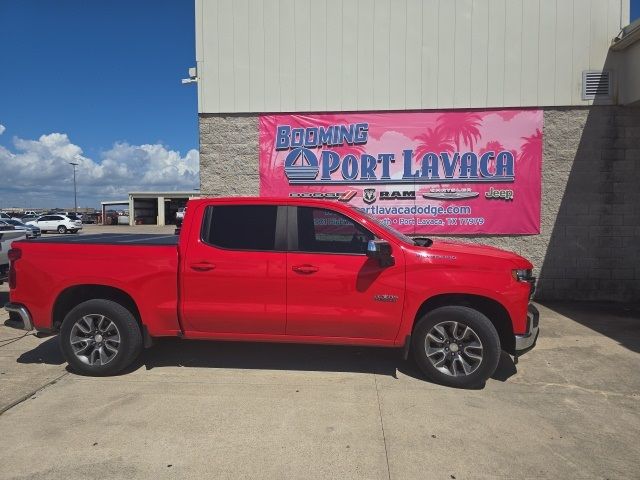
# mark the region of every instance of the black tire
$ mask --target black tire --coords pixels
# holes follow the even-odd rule
[[[415,361],[427,378],[442,385],[459,388],[474,388],[483,386],[486,381],[496,370],[501,354],[501,348],[499,336],[494,326],[488,318],[480,312],[471,308],[462,306],[446,306],[435,309],[426,314],[417,322],[412,335],[412,351]],[[457,376],[442,371],[435,366],[427,355],[427,335],[437,324],[442,331],[442,325],[449,326],[456,322],[459,326],[457,332],[466,332],[463,327],[469,327],[480,341],[482,346],[481,355],[482,359],[473,363],[473,359],[464,357],[471,362],[470,374],[460,370],[461,360],[457,362],[454,368],[447,368],[446,363],[439,367],[451,372],[453,369]],[[453,353],[450,348],[452,344],[446,340],[440,344],[447,349],[445,354],[436,353],[431,355],[436,363],[445,357],[440,355],[450,355],[452,359],[459,355],[463,357],[463,353]],[[460,341],[460,345],[472,345],[471,336]],[[453,345],[457,352],[468,352],[467,348]],[[479,351],[470,347],[472,353],[477,355]],[[431,344],[439,346],[437,342]]]
[[[75,229],[69,231],[73,234],[75,234],[79,231]]]
[[[57,232],[60,234],[64,234],[68,231],[67,230],[66,226],[62,225],[61,225],[57,227]]]
[[[59,339],[61,350],[69,366],[77,373],[90,376],[105,376],[114,375],[130,365],[141,352],[143,342],[141,330],[135,317],[129,310],[114,301],[101,299],[95,299],[83,302],[71,310],[65,317],[60,330]],[[72,332],[77,322],[87,315],[102,315],[112,322],[117,328],[120,341],[116,354],[104,364],[90,364],[83,360],[75,353],[71,342]]]

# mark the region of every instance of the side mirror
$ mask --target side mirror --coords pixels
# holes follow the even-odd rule
[[[377,259],[381,267],[385,267],[392,266],[396,263],[392,255],[392,251],[391,247],[389,243],[383,240],[370,240],[367,245],[367,250],[366,255],[370,258]]]

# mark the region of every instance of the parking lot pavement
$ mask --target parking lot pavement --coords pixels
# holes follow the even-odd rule
[[[65,375],[0,415],[0,477],[5,478],[324,478],[401,479],[552,478],[640,478],[637,449],[640,432],[640,317],[637,311],[605,306],[555,305],[541,308],[542,333],[536,349],[521,358],[516,367],[505,354],[495,376],[482,390],[454,390],[423,381],[415,368],[390,349],[205,342],[165,340],[145,352],[136,367],[112,379],[82,377],[66,372],[57,349],[57,338],[26,337],[0,349],[3,403]],[[0,338],[16,337],[15,331],[0,326]]]
[[[5,327],[4,323],[10,316],[1,308],[0,313],[0,413],[49,383],[55,381],[67,372],[60,355],[56,361],[57,350],[56,346],[48,344],[40,348],[42,352],[40,356],[38,348],[45,342],[32,334]],[[7,285],[3,283],[0,287],[0,306],[8,301],[8,290]]]

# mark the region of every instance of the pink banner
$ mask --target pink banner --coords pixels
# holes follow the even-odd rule
[[[407,234],[537,234],[540,230],[542,137],[542,110],[509,110],[478,111],[265,115],[260,116],[260,194],[265,196],[312,197],[347,202],[376,216],[382,221]]]

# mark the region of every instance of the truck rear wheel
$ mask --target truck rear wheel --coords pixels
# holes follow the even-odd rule
[[[84,375],[97,376],[106,376],[115,374],[127,367],[136,359],[142,349],[142,334],[137,321],[130,311],[114,301],[101,299],[96,299],[83,302],[71,310],[65,317],[59,335],[60,346],[64,356],[71,368],[76,372]]]
[[[457,306],[445,306],[433,310],[422,317],[416,325],[412,337],[412,349],[414,357],[419,367],[428,378],[437,383],[448,386],[462,388],[470,388],[481,386],[494,372],[498,364],[501,352],[500,340],[496,329],[487,317],[480,312],[469,307]]]

